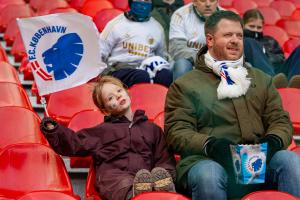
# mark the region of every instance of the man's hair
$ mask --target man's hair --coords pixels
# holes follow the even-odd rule
[[[205,34],[210,33],[215,33],[216,29],[216,28],[218,24],[222,19],[226,19],[231,21],[235,21],[240,23],[242,28],[243,28],[243,22],[240,16],[237,14],[231,11],[227,11],[221,10],[217,12],[214,12],[212,15],[208,17],[205,23]]]
[[[257,9],[251,9],[247,11],[246,11],[243,16],[243,21],[244,25],[250,21],[252,19],[261,19],[264,23],[264,18],[261,12]]]
[[[100,76],[94,86],[93,94],[92,95],[94,104],[98,107],[101,112],[105,114],[104,111],[105,107],[104,105],[104,101],[102,95],[102,89],[104,84],[108,83],[113,84],[122,88],[126,90],[127,93],[127,87],[118,79],[111,76],[101,76],[101,78]]]

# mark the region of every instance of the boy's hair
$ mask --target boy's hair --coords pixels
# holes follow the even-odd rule
[[[246,11],[243,16],[243,23],[245,24],[249,22],[251,18],[252,19],[261,19],[263,22],[264,24],[264,18],[261,12],[257,9],[251,9],[247,11]]]
[[[231,11],[227,11],[221,10],[217,12],[215,12],[210,16],[207,19],[205,23],[205,35],[209,33],[211,34],[215,33],[216,29],[216,27],[218,24],[222,19],[226,19],[231,21],[235,21],[240,23],[242,28],[243,28],[243,22],[240,16],[235,13]]]
[[[106,83],[110,83],[118,86],[126,90],[127,92],[127,87],[118,79],[114,77],[110,76],[100,76],[94,86],[93,93],[92,95],[94,104],[98,107],[101,112],[104,113],[105,105],[104,107],[104,102],[102,96],[102,89],[104,84]]]

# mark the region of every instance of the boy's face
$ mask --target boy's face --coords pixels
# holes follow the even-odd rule
[[[218,5],[218,0],[193,0],[193,3],[196,8],[200,14],[204,16],[204,17],[208,17],[213,14],[216,10]]]
[[[130,110],[131,102],[131,100],[127,92],[124,88],[118,86],[111,83],[105,83],[102,88],[102,96],[105,110],[104,110],[106,114],[119,116],[124,114]]]

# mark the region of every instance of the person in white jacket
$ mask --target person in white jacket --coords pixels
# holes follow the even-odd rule
[[[193,0],[192,2],[175,11],[171,17],[169,37],[169,51],[171,56],[175,62],[173,69],[173,78],[174,80],[180,76],[193,69],[193,67],[198,50],[206,44],[205,40],[204,25],[206,18],[208,17],[216,11],[219,10],[218,5],[218,0]]]
[[[137,83],[154,82],[168,87],[172,82],[172,72],[166,67],[164,58],[166,58],[167,54],[164,36],[164,32],[160,24],[152,17],[150,15],[152,8],[152,0],[129,0],[130,11],[129,11],[119,15],[108,23],[103,31],[100,35],[100,44],[102,59],[108,66],[108,71],[107,73],[119,79],[129,87]],[[160,59],[153,62],[146,66],[141,66],[144,60],[150,58],[152,59],[155,56]],[[155,75],[151,78],[147,70],[155,71]],[[158,71],[153,69],[158,66]]]

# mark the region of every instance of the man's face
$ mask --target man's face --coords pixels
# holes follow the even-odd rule
[[[199,13],[205,17],[208,17],[216,11],[218,3],[218,0],[193,0],[193,3]]]
[[[240,22],[236,21],[226,20],[228,19],[224,19],[220,20],[216,27],[216,29],[214,33],[213,34],[209,33],[206,35],[206,40],[209,51],[212,56],[216,59],[220,61],[221,60],[236,60],[240,58],[242,56],[243,52],[243,30],[241,25]]]

